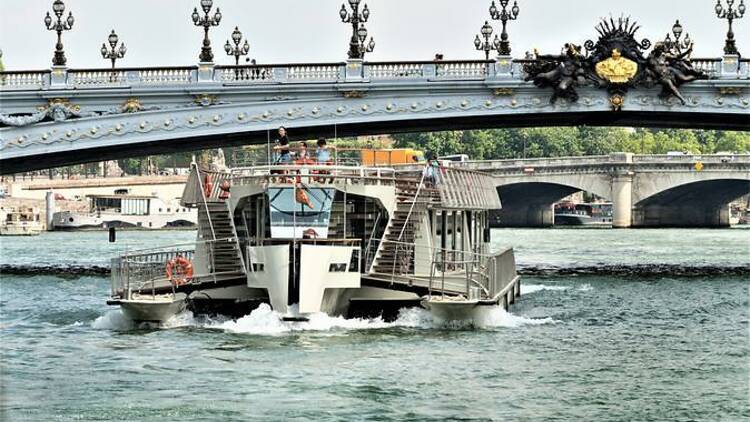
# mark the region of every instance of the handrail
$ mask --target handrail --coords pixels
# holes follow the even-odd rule
[[[372,263],[369,262],[370,254],[372,244],[376,229],[378,228],[378,224],[382,216],[382,212],[378,212],[375,222],[366,247],[365,261],[365,265],[367,268],[367,272],[369,272],[371,267],[374,262],[374,258]]]
[[[418,187],[408,213],[406,219],[399,235],[398,241],[401,241],[407,224],[408,224],[418,199],[421,192],[422,187],[424,183],[424,179],[427,173],[423,171]]]
[[[201,194],[201,198],[203,202],[206,213],[213,240],[216,240],[216,236],[210,214],[210,211],[207,204],[206,195],[201,179],[200,174],[201,172],[196,163],[193,163],[195,169],[198,177],[198,183],[200,190]]]

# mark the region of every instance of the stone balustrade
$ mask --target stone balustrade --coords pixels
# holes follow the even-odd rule
[[[249,85],[275,83],[314,83],[319,82],[342,83],[356,81],[371,82],[408,80],[413,81],[420,80],[431,81],[480,80],[513,79],[524,80],[523,66],[534,60],[506,60],[498,61],[454,61],[355,63],[353,75],[351,63],[258,65],[232,66],[179,67],[111,69],[65,69],[0,72],[0,85],[3,90],[39,90],[65,88],[85,89],[118,86],[167,86],[205,83]],[[695,68],[708,74],[710,78],[727,80],[750,79],[750,63],[749,59],[725,58],[696,58],[691,61]]]

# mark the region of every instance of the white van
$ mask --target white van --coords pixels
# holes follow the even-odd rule
[[[457,154],[453,155],[443,156],[439,157],[440,162],[441,161],[465,162],[469,160],[469,156],[466,154]]]

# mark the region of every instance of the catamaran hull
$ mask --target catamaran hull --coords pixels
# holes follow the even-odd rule
[[[119,303],[124,315],[128,318],[136,322],[148,322],[163,323],[186,309],[187,303],[184,296],[171,300],[121,300]]]

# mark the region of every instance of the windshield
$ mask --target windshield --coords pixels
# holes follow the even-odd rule
[[[271,232],[272,238],[301,238],[306,237],[313,238],[327,238],[332,204],[336,189],[309,188],[303,187],[291,188],[272,188],[268,189],[270,208]]]

